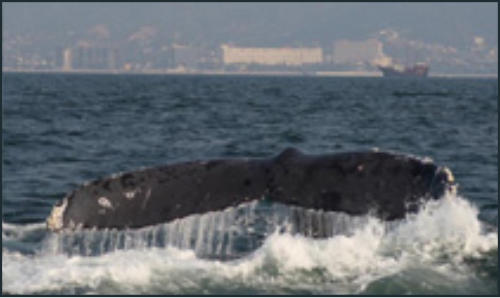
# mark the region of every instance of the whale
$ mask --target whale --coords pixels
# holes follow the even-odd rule
[[[203,160],[180,162],[125,173],[91,181],[76,188],[56,203],[46,221],[47,228],[52,231],[83,229],[133,229],[168,222],[195,214],[217,211],[248,202],[263,200],[311,209],[343,212],[349,215],[372,215],[387,221],[405,218],[406,214],[417,211],[424,201],[441,199],[448,192],[456,192],[455,178],[449,168],[436,165],[432,160],[399,153],[383,152],[377,150],[333,153],[316,155],[306,154],[294,148],[288,148],[272,158],[242,158]]]

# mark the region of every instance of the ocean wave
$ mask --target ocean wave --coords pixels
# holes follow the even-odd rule
[[[20,294],[248,294],[357,294],[363,293],[422,294],[477,294],[468,291],[490,291],[479,276],[482,271],[474,265],[474,260],[488,263],[498,252],[498,231],[487,231],[478,218],[478,209],[460,196],[449,196],[437,201],[430,201],[424,204],[420,212],[408,215],[404,220],[392,223],[383,222],[371,216],[357,217],[292,208],[282,205],[263,208],[257,204],[192,217],[164,225],[132,231],[88,231],[75,235],[46,233],[43,224],[27,225],[3,223],[2,242],[22,242],[36,234],[43,234],[43,240],[36,253],[26,254],[4,245],[2,269],[3,293]],[[341,228],[328,227],[328,237],[317,237],[313,231],[325,233],[327,227],[320,228],[318,218],[324,219],[322,223],[338,224]],[[235,245],[237,237],[250,238],[255,242],[242,249]],[[81,247],[82,242],[99,244],[102,249],[93,252]],[[116,238],[117,248],[103,247]],[[405,293],[398,292],[397,284],[408,283],[400,289]],[[395,293],[387,290],[390,284],[396,289]],[[491,278],[496,280],[497,267]]]

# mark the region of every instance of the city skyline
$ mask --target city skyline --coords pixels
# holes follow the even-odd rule
[[[3,69],[47,69],[70,70],[75,69],[152,70],[156,69],[225,70],[269,69],[289,69],[299,65],[301,70],[350,70],[373,71],[377,64],[398,63],[405,64],[423,62],[430,64],[432,71],[446,73],[498,73],[497,3],[311,3],[143,3],[3,3]],[[251,55],[244,58],[229,57],[230,53]],[[276,62],[271,57],[282,55]]]

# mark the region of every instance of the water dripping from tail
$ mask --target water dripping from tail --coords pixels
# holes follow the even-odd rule
[[[310,237],[326,238],[341,234],[350,235],[358,228],[367,222],[368,216],[354,217],[338,212],[326,212],[318,210],[312,210],[264,201],[255,201],[216,212],[210,212],[199,215],[193,215],[164,224],[133,230],[118,230],[114,229],[96,230],[82,230],[49,235],[45,240],[43,251],[55,254],[60,254],[90,256],[100,255],[118,250],[141,249],[147,249],[153,247],[172,247],[193,250],[198,257],[219,259],[224,260],[242,257],[258,249],[269,235],[276,232],[281,233],[300,234]]]

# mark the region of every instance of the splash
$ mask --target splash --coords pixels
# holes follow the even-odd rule
[[[471,265],[471,260],[489,262],[497,253],[498,235],[496,231],[487,232],[477,218],[478,210],[462,197],[449,196],[437,201],[427,202],[419,213],[408,215],[404,220],[389,224],[370,216],[354,217],[339,213],[313,211],[276,204],[269,205],[254,203],[223,211],[194,216],[166,224],[134,231],[81,231],[73,235],[44,234],[42,243],[34,254],[26,254],[7,247],[3,249],[2,279],[4,292],[14,294],[50,293],[65,294],[355,294],[386,293],[390,284],[397,290],[388,294],[473,294],[470,289],[484,289],[485,293],[496,292],[496,274],[489,284],[480,278],[482,271]],[[19,226],[4,224],[3,242],[24,241],[37,231],[42,234],[41,225]],[[469,287],[472,283],[484,283],[479,286]],[[400,289],[393,285],[407,283]]]
[[[235,207],[231,207],[219,212],[210,212],[199,215],[193,215],[164,224],[132,230],[118,230],[114,229],[65,231],[57,234],[51,234],[45,239],[42,250],[47,253],[89,256],[100,255],[118,250],[141,249],[170,246],[182,249],[192,249],[198,257],[224,259],[231,259],[238,258],[251,252],[260,247],[266,238],[274,232],[294,234],[298,233],[311,237],[320,237],[325,238],[340,234],[351,234],[359,227],[364,225],[369,220],[370,216],[355,217],[347,215],[341,212],[326,212],[286,206],[282,204],[263,201],[257,201]]]

